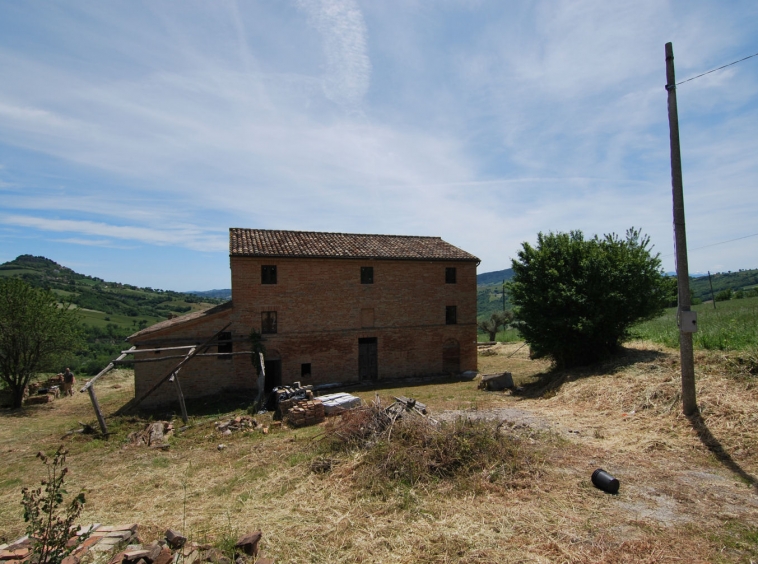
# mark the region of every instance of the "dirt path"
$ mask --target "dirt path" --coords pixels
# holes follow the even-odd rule
[[[504,428],[527,429],[557,437],[564,445],[551,453],[552,468],[577,488],[591,488],[590,476],[596,468],[604,468],[621,481],[619,495],[608,496],[610,509],[618,523],[614,535],[639,535],[639,523],[665,527],[685,525],[712,530],[735,522],[758,523],[758,492],[755,456],[747,456],[754,442],[740,436],[741,449],[720,444],[718,437],[735,442],[739,438],[725,431],[737,425],[711,418],[712,433],[703,419],[699,428],[679,414],[676,393],[676,360],[670,353],[646,350],[639,353],[639,359],[615,371],[586,378],[581,373],[563,379],[560,385],[541,396],[526,398],[504,393],[499,400],[501,407],[488,409],[448,410],[435,415],[436,419],[448,421],[461,417],[505,422]],[[513,356],[515,345],[506,345],[495,348],[496,354],[485,357],[490,369],[510,370],[526,379],[545,370],[545,365],[530,365],[526,352]],[[701,407],[706,413],[715,401],[700,389]],[[636,390],[636,397],[616,397],[622,388],[627,395],[630,388]],[[701,369],[701,377],[709,376],[707,370]]]

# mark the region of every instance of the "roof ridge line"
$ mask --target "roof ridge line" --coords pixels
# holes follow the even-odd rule
[[[248,228],[231,227],[229,230],[250,231],[285,233],[299,233],[306,234],[329,235],[345,235],[356,236],[379,237],[408,238],[415,238],[438,239],[442,240],[440,236],[418,235],[398,235],[386,234],[356,233],[340,232],[318,231],[291,230],[283,229],[270,229]]]

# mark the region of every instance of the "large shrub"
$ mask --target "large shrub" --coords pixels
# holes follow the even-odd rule
[[[535,357],[550,357],[559,368],[589,364],[616,352],[634,323],[660,315],[666,304],[668,291],[665,279],[661,272],[658,255],[651,256],[649,238],[632,228],[623,239],[614,234],[585,240],[581,232],[539,234],[536,248],[526,243],[512,262],[514,277],[509,285],[511,298],[515,308],[515,323]]]

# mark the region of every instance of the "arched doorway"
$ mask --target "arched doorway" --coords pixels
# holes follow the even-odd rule
[[[460,345],[458,341],[454,339],[447,339],[443,344],[443,373],[460,373]]]

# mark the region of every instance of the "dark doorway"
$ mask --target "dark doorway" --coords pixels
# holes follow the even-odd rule
[[[460,373],[460,344],[454,339],[447,339],[443,345],[443,373]]]
[[[359,338],[359,376],[360,380],[378,380],[378,365],[377,338]]]
[[[281,365],[281,360],[265,360],[265,372],[264,393],[270,393],[273,389],[273,388],[281,385],[282,376]]]

